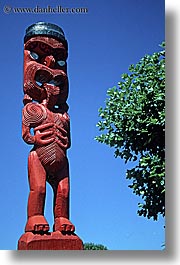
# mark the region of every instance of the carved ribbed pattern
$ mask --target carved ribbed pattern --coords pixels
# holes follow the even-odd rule
[[[58,114],[56,112],[54,115],[54,123],[59,126],[62,125],[62,122]]]
[[[42,121],[46,119],[47,115],[45,109],[39,104],[33,103],[29,103],[24,107],[23,112],[23,122],[26,126],[35,127],[39,125]]]
[[[45,169],[49,171],[50,170],[56,171],[60,169],[64,165],[64,161],[65,155],[64,153],[57,143],[55,141],[50,144],[46,146],[38,147],[36,150],[37,153],[40,160],[42,164],[45,168]]]

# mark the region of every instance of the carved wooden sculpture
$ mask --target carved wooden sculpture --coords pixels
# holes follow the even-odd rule
[[[28,202],[28,218],[24,232],[31,232],[35,234],[47,234],[49,230],[49,225],[44,216],[44,212],[46,189],[46,180],[50,183],[54,192],[54,222],[53,231],[59,231],[63,234],[73,234],[75,227],[69,220],[69,170],[68,161],[66,153],[70,145],[70,119],[68,113],[68,106],[66,102],[68,95],[68,88],[67,65],[66,61],[68,54],[68,46],[63,32],[61,28],[53,24],[41,22],[39,22],[27,28],[25,37],[24,52],[24,105],[22,117],[22,136],[25,142],[33,146],[28,159],[28,175],[30,188],[30,192]]]

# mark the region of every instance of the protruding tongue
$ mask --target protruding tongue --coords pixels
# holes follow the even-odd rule
[[[35,80],[38,86],[43,86],[44,82],[45,83],[55,86],[58,86],[62,84],[63,83],[62,81],[62,77],[59,75],[58,75],[54,77],[48,72],[44,70],[38,70],[35,75]]]

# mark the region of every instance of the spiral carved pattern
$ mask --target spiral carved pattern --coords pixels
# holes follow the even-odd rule
[[[29,127],[33,128],[41,124],[43,120],[45,120],[47,116],[46,110],[45,109],[42,105],[35,103],[29,103],[24,107],[23,112],[23,121],[24,125],[28,126]]]

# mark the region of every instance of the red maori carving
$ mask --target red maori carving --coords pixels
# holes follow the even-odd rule
[[[24,50],[24,105],[22,119],[22,136],[25,142],[33,146],[28,159],[28,174],[30,189],[28,204],[28,218],[24,232],[30,232],[42,234],[49,232],[49,225],[44,216],[44,212],[46,188],[46,181],[48,181],[52,187],[54,192],[54,231],[59,231],[70,234],[74,232],[75,228],[73,224],[69,221],[69,169],[67,155],[67,150],[70,146],[70,119],[67,113],[68,107],[66,102],[68,95],[68,87],[67,66],[66,62],[67,56],[67,45],[65,41],[54,37],[39,34],[32,36],[25,41]]]

